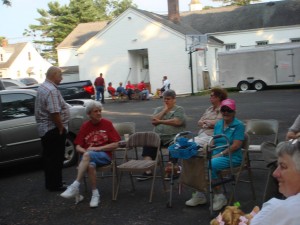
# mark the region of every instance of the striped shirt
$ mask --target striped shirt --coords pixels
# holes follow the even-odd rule
[[[35,103],[35,115],[37,124],[38,132],[40,137],[44,136],[48,131],[53,129],[56,127],[55,123],[51,119],[50,115],[54,113],[59,113],[64,127],[68,130],[68,123],[70,115],[69,109],[69,105],[66,103],[56,85],[52,82],[48,80],[44,80],[46,81],[39,87],[37,91],[37,95]]]

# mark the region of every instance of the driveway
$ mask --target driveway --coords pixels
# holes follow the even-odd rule
[[[97,224],[116,225],[120,224],[129,225],[190,225],[209,224],[210,219],[208,205],[191,208],[185,206],[184,202],[190,197],[192,191],[184,186],[181,194],[178,193],[178,186],[175,182],[173,194],[173,208],[167,208],[168,193],[163,193],[161,182],[157,180],[152,204],[148,203],[150,181],[136,183],[136,193],[129,192],[131,186],[126,176],[123,177],[122,184],[117,202],[111,201],[111,178],[99,179],[98,185],[101,193],[101,203],[99,208],[89,209],[89,202],[90,192],[85,192],[82,184],[82,192],[86,199],[78,205],[73,204],[73,200],[67,200],[60,197],[58,193],[49,192],[44,189],[43,180],[43,173],[39,166],[28,165],[6,168],[0,168],[0,225],[7,225],[55,225],[90,225]],[[283,140],[288,127],[289,127],[300,112],[300,89],[280,89],[251,93],[230,93],[229,96],[237,101],[237,118],[245,121],[252,118],[265,119],[279,119],[280,126],[279,139]],[[156,100],[144,101],[116,102],[108,101],[104,106],[103,116],[115,122],[122,122],[131,121],[135,122],[137,131],[152,130],[149,120],[154,108],[162,104],[161,98]],[[206,108],[210,105],[208,95],[202,96],[178,97],[176,102],[185,108],[187,116],[187,129],[197,133],[197,121]],[[244,210],[251,210],[254,205],[261,205],[261,201],[267,170],[253,170],[257,199],[252,202],[249,188],[247,184],[240,184],[237,188],[238,198]],[[64,169],[64,178],[69,184],[76,176],[76,167]],[[264,162],[255,166],[265,168]]]

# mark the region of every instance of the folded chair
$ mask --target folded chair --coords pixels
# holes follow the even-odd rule
[[[157,176],[157,167],[160,165],[160,177],[165,190],[165,185],[163,181],[163,172],[161,163],[160,163],[161,159],[160,150],[159,152],[160,146],[160,139],[159,135],[153,132],[136,132],[130,136],[126,146],[126,150],[124,158],[124,163],[117,166],[117,169],[119,174],[116,194],[115,195],[115,199],[117,199],[118,194],[121,181],[122,173],[125,172],[129,173],[132,186],[133,190],[135,190],[133,179],[133,173],[140,173],[144,172],[148,170],[152,170],[153,172],[152,183],[150,191],[149,202],[152,202],[153,193],[155,181]],[[130,151],[137,151],[136,148],[144,146],[153,147],[157,147],[157,155],[155,160],[142,160],[136,159],[136,155]]]

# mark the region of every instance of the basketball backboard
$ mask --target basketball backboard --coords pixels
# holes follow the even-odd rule
[[[207,35],[201,35],[197,34],[199,35],[186,35],[186,51],[193,51],[197,48],[205,48],[207,44],[207,39],[208,41]]]

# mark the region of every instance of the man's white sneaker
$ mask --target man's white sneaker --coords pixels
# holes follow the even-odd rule
[[[79,193],[79,188],[73,187],[75,186],[70,185],[60,196],[64,198],[68,198],[68,199],[76,197]]]
[[[223,207],[227,205],[227,201],[226,197],[222,194],[215,194],[213,200],[213,209],[214,211],[218,211],[222,209]]]
[[[90,203],[90,207],[93,208],[98,207],[98,205],[100,201],[100,195],[92,195],[92,197]]]
[[[193,206],[191,207],[203,204],[206,204],[207,202],[207,200],[205,196],[204,195],[200,196],[198,196],[194,195],[191,199],[185,202],[185,205],[189,206]]]

